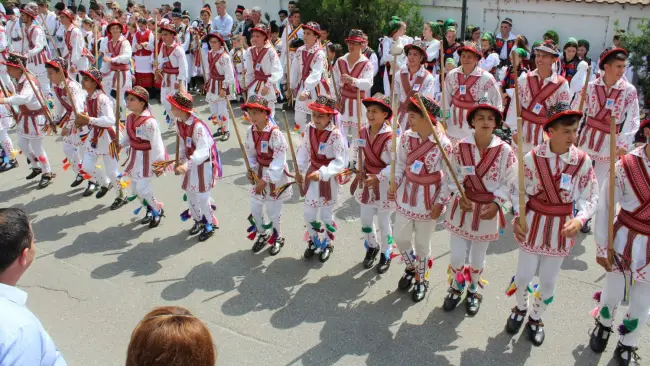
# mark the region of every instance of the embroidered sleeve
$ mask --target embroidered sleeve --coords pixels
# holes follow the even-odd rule
[[[41,52],[44,48],[46,44],[45,34],[42,28],[37,25],[33,32],[32,37],[33,37],[32,41],[34,45],[33,49],[29,49],[25,55],[27,58],[31,58]]]
[[[273,152],[273,159],[269,166],[263,179],[268,182],[278,183],[284,175],[284,171],[286,166],[288,145],[282,132],[278,129],[273,131],[269,144]]]
[[[453,150],[453,154],[448,156],[452,165],[453,169],[460,182],[462,182],[464,178],[462,170],[462,162],[460,152],[460,144],[457,144]],[[447,179],[442,183],[446,183],[449,187],[450,192],[454,194],[458,194],[458,189],[453,179]]]
[[[90,118],[90,124],[100,127],[111,127],[115,125],[115,117],[113,103],[111,99],[104,95],[100,95],[98,98],[98,118]],[[121,134],[122,138],[123,137],[128,134]],[[128,141],[128,136],[126,136],[126,137]]]
[[[444,180],[440,186],[440,191],[438,195],[437,199],[435,203],[439,203],[443,205],[447,204],[451,197],[451,193],[449,189],[449,184],[444,184]],[[453,156],[453,146],[447,137],[443,137],[440,141],[448,157]],[[440,158],[443,172],[447,179],[451,179],[450,171],[447,166],[444,162],[441,154]]]
[[[187,71],[188,67],[187,63],[187,59],[185,56],[184,52],[180,47],[176,47],[175,51],[174,52],[178,59],[179,74],[177,76],[177,80],[181,81],[185,81],[187,78]]]
[[[334,62],[334,64],[331,70],[331,78],[335,86],[336,85],[339,89],[342,84],[341,83],[341,73],[339,67],[339,62]],[[333,98],[341,97],[340,93],[334,93]]]
[[[398,144],[396,153],[397,157],[394,157],[394,161],[396,161],[395,178],[396,186],[400,185],[402,181],[406,167],[406,163],[408,151],[408,137],[406,133],[402,133],[402,135],[398,138],[400,139]]]
[[[70,65],[77,65],[81,57],[82,52],[83,48],[83,37],[79,28],[73,28],[70,42],[72,43],[72,50],[70,60]]]
[[[497,83],[491,73],[485,72],[483,77],[485,77],[488,79],[484,86],[483,94],[487,93],[487,97],[490,101],[490,104],[496,107],[501,111],[503,111],[502,99],[500,91]]]
[[[28,80],[25,80],[22,90],[7,98],[5,98],[5,103],[9,105],[13,105],[17,106],[21,105],[25,105],[29,103],[33,100],[35,101],[35,95],[33,90],[30,85]]]
[[[517,163],[515,154],[510,146],[504,144],[503,147],[502,156],[500,162],[500,174],[499,172],[500,179],[498,188],[494,192],[496,199],[500,206],[505,207],[506,203],[511,200],[511,190],[513,186],[517,184],[518,175],[517,172]]]
[[[426,76],[424,80],[420,90],[420,94],[429,97],[433,99],[435,97],[434,92],[434,79],[432,75],[430,73],[426,72]]]
[[[310,132],[310,128],[314,128],[309,124],[305,130],[304,138],[302,144],[296,153],[297,155],[296,159],[300,172],[303,176],[308,169],[311,162],[310,161],[311,157],[310,152],[311,147],[310,146],[310,142],[309,138]]]
[[[114,63],[125,64],[129,64],[132,56],[132,51],[130,43],[126,40],[121,43],[120,51],[120,55],[112,55],[111,58],[112,56],[111,62]]]
[[[638,97],[636,88],[628,85],[627,91],[622,112],[625,118],[623,122],[623,128],[617,139],[617,147],[623,147],[626,151],[630,151],[634,146],[635,135],[638,130],[640,125],[639,106]]]
[[[211,143],[214,143],[210,134],[208,130],[207,132],[202,124],[197,124],[194,129],[193,143],[195,144],[195,150],[193,154],[189,157],[191,165],[198,165],[204,162],[210,157],[210,153]]]
[[[361,90],[368,90],[372,87],[374,74],[373,73],[373,67],[370,62],[366,62],[364,67],[358,78],[353,81],[354,85]],[[339,85],[341,84],[336,84]]]
[[[456,73],[452,71],[445,77],[445,83],[443,93],[444,93],[445,101],[446,106],[444,106],[445,110],[450,111],[452,106],[451,101],[456,88],[455,89],[455,85]]]
[[[391,158],[392,139],[389,139],[380,155],[382,159],[388,165],[377,175],[378,181],[382,182],[388,179],[390,179],[391,165],[393,162]]]
[[[378,72],[379,66],[378,62],[377,55],[373,52],[370,58],[373,68],[373,78]]]
[[[317,51],[312,63],[312,64],[307,67],[310,67],[310,72],[304,83],[305,90],[309,91],[315,88],[320,82],[323,77],[325,71],[325,67],[326,59],[324,51]],[[293,78],[293,72],[292,75]]]
[[[517,131],[517,116],[516,103],[514,99],[514,93],[512,100],[509,104],[507,112],[505,116],[505,124],[511,129],[513,136]],[[520,76],[518,80],[519,84],[518,93],[520,98],[521,108],[528,104],[523,104],[525,97],[525,92],[528,88],[527,84],[527,80],[525,76]]]
[[[319,169],[321,181],[327,181],[331,178],[342,172],[345,167],[346,156],[347,152],[347,147],[339,130],[335,129],[331,134],[328,142],[332,147],[334,158],[327,166],[323,166]]]
[[[594,221],[594,230],[595,240],[597,247],[597,257],[607,257],[609,221],[609,208],[611,203],[609,201],[609,172],[604,180],[597,206]],[[624,169],[620,160],[616,163],[615,190],[614,205],[618,202],[625,193],[624,188],[629,185]]]
[[[220,65],[222,69],[223,74],[225,78],[224,83],[225,87],[235,85],[235,78],[231,58],[229,54],[224,54],[220,60]]]
[[[291,85],[290,86],[292,90],[296,90],[300,82],[300,77],[301,71],[300,69],[302,65],[300,54],[303,52],[302,48],[298,50],[301,52],[296,51],[295,55],[296,55],[297,59],[294,59],[290,64],[290,81]]]
[[[598,183],[591,163],[591,159],[587,158],[580,170],[580,176],[578,184],[578,191],[573,197],[577,196],[575,200],[577,213],[575,218],[580,220],[583,225],[594,215],[597,207],[598,198]]]
[[[274,84],[278,82],[282,78],[284,74],[281,63],[278,57],[277,53],[272,50],[270,50],[267,54],[269,58],[271,68],[270,73],[271,76],[269,77],[268,82]]]
[[[143,133],[146,139],[150,141],[152,151],[165,151],[165,147],[162,143],[162,138],[160,137],[159,124],[154,118],[149,118],[143,126]]]
[[[253,135],[252,131],[254,130],[252,126],[248,128],[245,138],[244,147],[248,160],[250,166],[253,171],[257,171],[258,163],[257,161],[256,148],[254,144]]]

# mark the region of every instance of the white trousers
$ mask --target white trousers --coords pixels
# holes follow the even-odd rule
[[[63,152],[71,166],[72,169],[75,174],[79,174],[81,169],[82,161],[82,150],[81,152],[82,147],[78,147],[67,143],[63,143]]]
[[[7,130],[5,129],[0,128],[0,145],[10,159],[13,151],[13,143],[7,132]]]
[[[307,225],[307,229],[311,236],[318,234],[311,226],[311,222],[319,221],[319,212],[320,214],[320,221],[326,224],[330,225],[334,225],[333,214],[333,206],[328,206],[317,208],[308,206],[304,206],[304,219]]]
[[[457,281],[456,274],[464,272],[468,248],[469,246],[469,264],[468,268],[471,278],[471,285],[469,290],[473,292],[477,291],[479,287],[479,283],[485,266],[486,254],[488,248],[489,242],[479,242],[473,241],[451,234],[450,235],[450,268],[452,276],[452,282],[451,286],[455,289],[460,291],[464,288],[466,283]]]
[[[418,280],[423,280],[427,279],[431,264],[429,261],[431,254],[430,244],[436,224],[436,220],[422,221],[418,221],[409,219],[397,213],[395,220],[394,227],[394,238],[404,261],[409,269],[417,267]],[[411,254],[411,248],[415,248],[416,257]]]
[[[256,199],[251,199],[251,214],[253,215],[258,233],[263,233],[267,230],[263,228],[265,222],[264,217],[264,208],[266,208],[266,215],[272,223],[273,227],[278,233],[279,237],[282,237],[281,226],[281,217],[283,209],[283,201],[269,201],[262,203]]]
[[[341,130],[342,134],[346,139],[347,141],[351,141],[352,143],[349,143],[348,152],[348,156],[349,154],[351,161],[356,161],[358,158],[358,156],[352,156],[353,152],[353,144],[356,143],[356,139],[358,138],[358,130],[356,126],[343,126],[341,127],[342,131]]]
[[[391,221],[390,219],[391,211],[387,210],[378,210],[377,208],[370,205],[360,204],[360,214],[362,230],[365,240],[371,248],[381,247],[381,252],[384,253],[390,249],[389,239],[392,235]],[[375,215],[377,218],[377,222],[380,233],[380,238],[378,241],[374,221]]]
[[[188,203],[193,216],[194,220],[199,221],[204,220],[204,222],[212,224],[216,224],[216,219],[214,216],[211,204],[211,199],[209,191],[201,193],[197,192],[193,192],[185,191],[186,195],[188,199]]]
[[[147,201],[148,206],[155,210],[162,208],[162,203],[156,200],[153,191],[151,187],[150,178],[143,178],[141,179],[132,179],[131,186],[132,193],[136,195],[141,199]],[[187,197],[189,198],[189,191]]]
[[[120,181],[118,177],[118,164],[117,160],[108,155],[101,156],[103,164],[104,165],[98,168],[100,156],[86,152],[83,159],[82,169],[91,176],[94,182],[98,185],[108,187],[112,182],[119,198],[121,190]]]
[[[21,150],[25,156],[30,161],[33,168],[41,168],[44,173],[51,173],[51,168],[50,163],[43,146],[44,138],[42,137],[31,139],[26,138],[22,136],[18,136],[18,145]]]
[[[641,334],[641,329],[648,320],[650,308],[650,283],[646,282],[637,281],[630,287],[629,304],[625,319],[630,321],[637,320],[637,327],[629,333],[620,336],[619,341],[626,346],[636,346]],[[625,280],[624,276],[618,273],[610,272],[606,274],[604,285],[601,296],[600,309],[607,308],[610,316],[609,319],[603,316],[604,312],[601,310],[599,320],[604,326],[611,327],[615,317],[616,311],[620,303],[624,296]]]
[[[299,132],[301,136],[303,135],[305,130],[306,124],[310,122],[311,117],[309,114],[296,110],[295,113],[295,125],[299,127]]]
[[[28,63],[26,69],[35,75],[38,81],[39,85],[34,85],[35,87],[40,89],[45,98],[48,98],[48,94],[50,93],[50,81],[44,64],[37,65],[31,64],[33,63]]]
[[[230,125],[230,119],[226,101],[224,100],[210,103],[209,106],[212,116],[216,116],[216,121],[211,121],[218,127],[222,127],[222,132],[229,131]]]
[[[546,308],[553,300],[555,290],[558,277],[564,257],[555,257],[528,253],[520,249],[519,251],[518,266],[515,278],[515,283],[517,287],[516,294],[517,305],[520,310],[527,310],[529,307],[528,297],[529,293],[527,289],[533,279],[536,271],[539,266],[539,282],[537,290],[540,296],[534,296],[530,317],[534,320],[540,320],[545,312]]]

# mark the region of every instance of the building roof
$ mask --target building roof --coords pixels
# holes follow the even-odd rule
[[[596,3],[603,3],[627,5],[650,5],[650,0],[565,0],[563,1],[573,2]]]

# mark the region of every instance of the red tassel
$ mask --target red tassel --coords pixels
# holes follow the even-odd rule
[[[63,170],[66,171],[72,166],[68,163],[64,164],[66,165],[63,165]]]
[[[43,156],[39,156],[38,159],[41,163],[45,164],[47,161],[47,159]]]
[[[66,157],[62,162],[64,165],[68,162],[68,160]]]
[[[517,289],[515,288],[508,290],[506,293],[507,296],[511,296],[515,293]]]
[[[82,179],[89,180],[93,177],[89,176],[91,175],[85,174],[82,176],[84,178]]]
[[[254,240],[256,236],[256,232],[252,232],[248,234],[247,237],[248,239],[252,241],[253,240]]]
[[[430,258],[428,261],[427,265],[429,269],[431,269],[433,264],[433,258]]]
[[[598,291],[593,294],[593,298],[596,302],[600,303],[601,299],[601,297],[602,291]]]

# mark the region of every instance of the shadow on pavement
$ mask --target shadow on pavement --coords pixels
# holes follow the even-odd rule
[[[603,354],[598,354],[594,352],[590,349],[588,345],[589,339],[589,335],[585,333],[584,340],[585,344],[578,345],[572,352],[575,361],[574,366],[587,366],[596,365],[600,364],[600,361]],[[614,337],[612,335],[610,342],[610,346],[605,352],[609,351],[613,351],[614,347],[610,347]],[[615,365],[617,364],[614,359],[611,359],[607,365]]]
[[[63,215],[45,217],[44,219],[36,221],[32,219],[32,226],[34,234],[36,240],[40,242],[56,241],[62,239],[66,235],[64,231],[73,227],[85,225],[90,222],[96,219],[102,214],[106,213],[109,209],[109,206],[97,205],[95,207],[82,211],[69,212]]]
[[[70,258],[80,254],[93,254],[124,249],[130,246],[129,241],[137,238],[148,228],[145,226],[141,226],[138,220],[136,222],[110,227],[100,232],[88,232],[82,233],[69,245],[61,248],[54,253],[55,258],[62,259]]]

